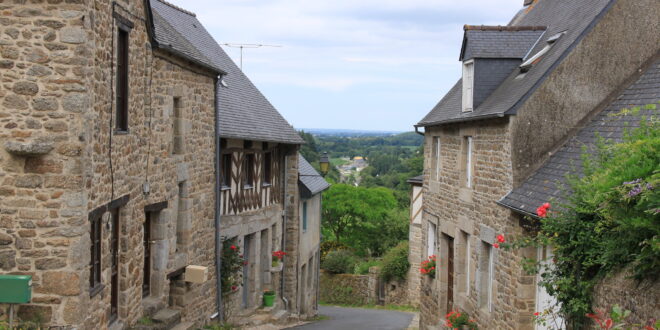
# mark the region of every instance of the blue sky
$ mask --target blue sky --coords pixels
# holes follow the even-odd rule
[[[243,70],[289,122],[297,128],[333,128],[408,131],[431,109],[459,78],[461,69],[458,60],[463,33],[462,24],[505,25],[522,6],[523,0],[319,0],[169,0],[175,4],[194,12],[219,43],[254,43],[282,45],[276,48],[244,49]],[[223,46],[228,54],[238,63],[240,50]]]

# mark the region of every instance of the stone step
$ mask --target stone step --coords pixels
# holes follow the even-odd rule
[[[280,310],[273,314],[272,318],[271,318],[273,323],[279,323],[286,322],[287,320],[288,312],[285,310]]]
[[[157,312],[152,318],[154,322],[162,325],[169,329],[180,322],[181,318],[181,314],[179,310],[165,308]]]
[[[196,328],[194,323],[192,322],[187,322],[183,323],[180,323],[171,328],[171,330],[195,330]]]

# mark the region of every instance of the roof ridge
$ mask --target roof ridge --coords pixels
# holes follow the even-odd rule
[[[171,3],[164,0],[156,0],[166,5],[191,16],[196,17],[196,14],[193,12],[185,9],[181,7],[175,5]]]
[[[472,30],[489,31],[534,31],[545,30],[548,28],[545,26],[505,26],[499,25],[495,26],[479,25],[469,25],[465,24],[464,27],[464,31]]]

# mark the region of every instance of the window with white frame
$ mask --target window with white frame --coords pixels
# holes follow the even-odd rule
[[[470,273],[471,260],[471,256],[470,235],[463,231],[461,231],[462,241],[463,241],[462,250],[463,267],[464,277],[462,286],[466,296],[469,296],[470,292],[470,279],[471,271]]]
[[[474,77],[474,60],[468,60],[463,63],[462,96],[462,112],[469,112],[473,110],[473,99]]]
[[[462,161],[463,159],[462,169],[462,173],[464,177],[464,183],[465,187],[470,188],[472,187],[472,166],[473,158],[472,160],[473,144],[473,140],[471,136],[464,137],[462,151],[463,149],[463,154]]]
[[[491,244],[482,241],[481,243],[482,247],[481,252],[479,270],[480,281],[479,290],[479,307],[492,312],[492,296],[493,274],[494,269],[493,260],[493,248]]]
[[[436,249],[435,248],[436,244],[435,239],[436,241],[436,225],[430,222],[429,223],[428,227],[427,244],[427,257],[435,254]]]

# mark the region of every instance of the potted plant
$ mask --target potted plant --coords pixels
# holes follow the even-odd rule
[[[467,329],[474,330],[479,329],[475,321],[469,318],[469,316],[467,313],[458,311],[459,310],[450,311],[446,316],[445,326],[451,329]]]
[[[272,266],[271,271],[276,272],[282,270],[283,264],[282,260],[283,258],[286,254],[286,252],[280,251],[274,251],[272,254]]]
[[[276,294],[274,291],[268,290],[269,291],[264,291],[263,296],[263,303],[264,307],[270,307],[274,306],[274,303]]]
[[[435,255],[430,255],[427,260],[422,261],[420,267],[420,273],[424,275],[426,275],[430,278],[435,278],[436,268],[436,264],[437,260]]]

